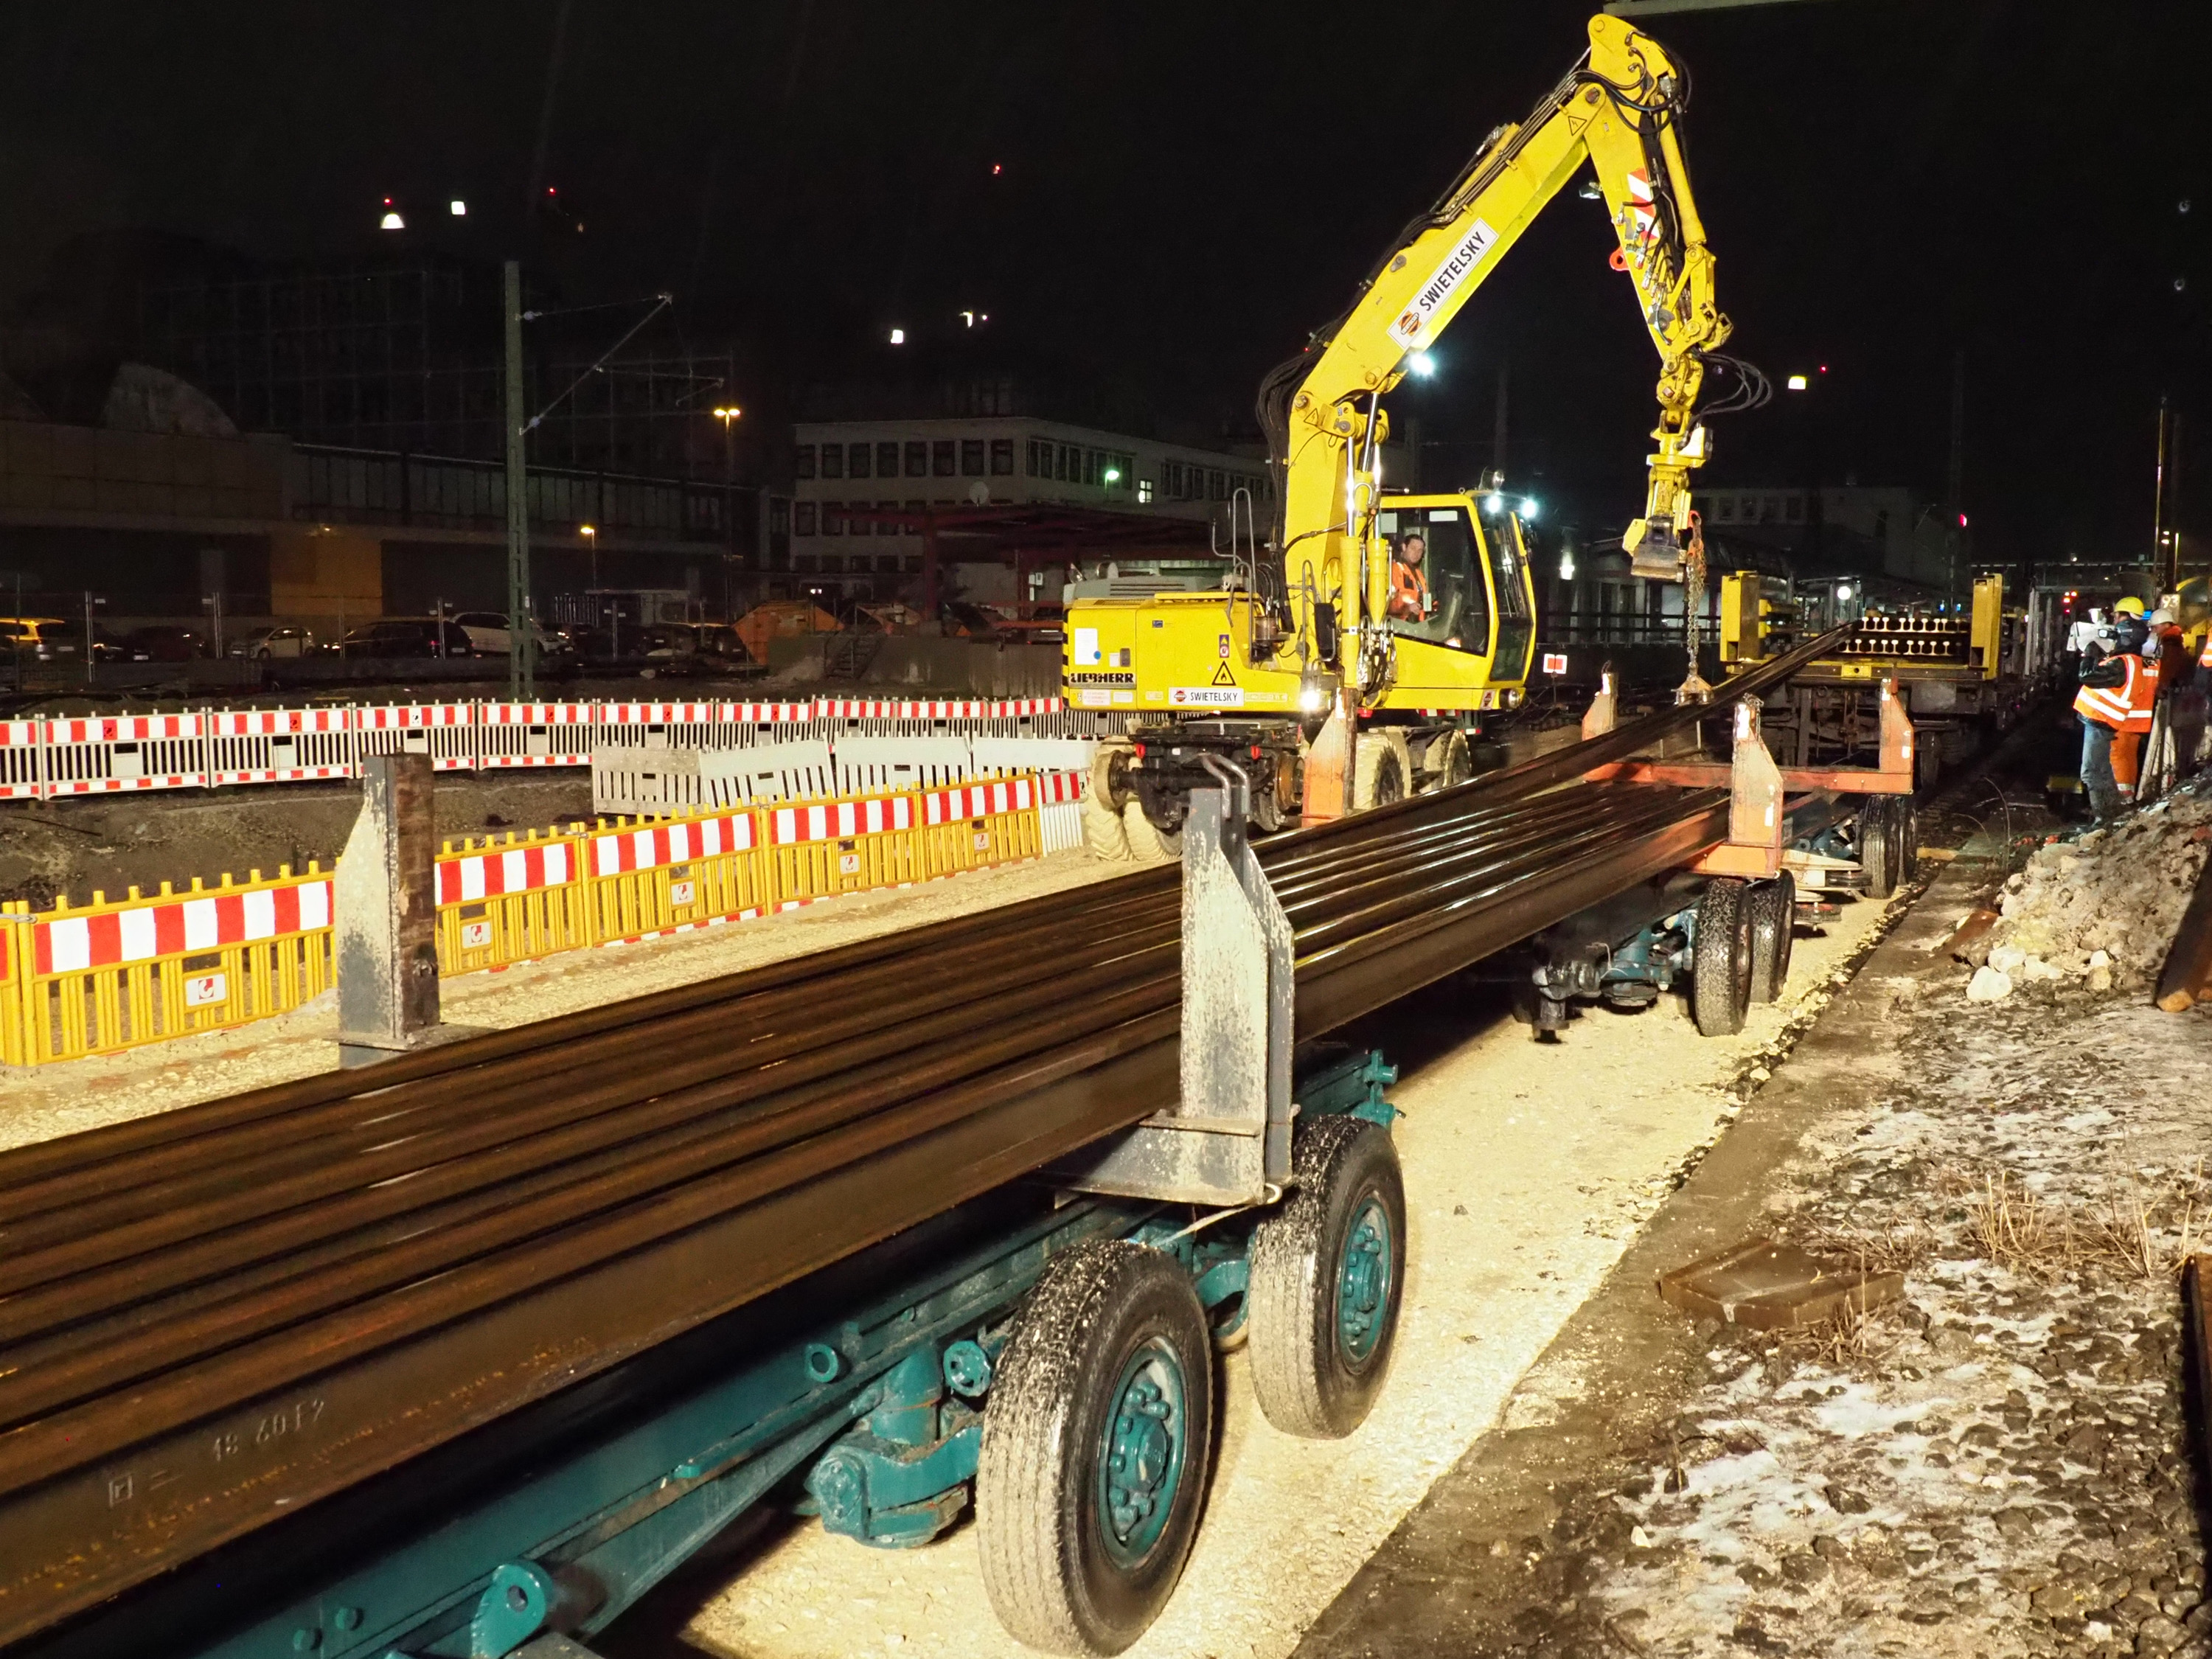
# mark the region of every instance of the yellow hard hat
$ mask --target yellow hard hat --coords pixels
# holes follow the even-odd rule
[[[2131,596],[2118,600],[2114,608],[2116,615],[2130,615],[2140,617],[2145,614],[2145,606],[2140,599]]]

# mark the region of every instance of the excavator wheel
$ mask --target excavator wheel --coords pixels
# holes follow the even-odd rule
[[[1081,817],[1085,848],[1092,856],[1108,861],[1125,861],[1132,858],[1122,817],[1109,808],[1094,789],[1085,791],[1081,804]]]
[[[1409,747],[1402,732],[1389,730],[1359,733],[1356,750],[1352,809],[1356,811],[1406,799],[1412,774]]]
[[[1141,800],[1133,797],[1123,809],[1121,821],[1129,854],[1140,864],[1154,864],[1176,860],[1181,857],[1182,846],[1182,830],[1164,831],[1158,830],[1146,815]]]
[[[1127,796],[1117,788],[1117,773],[1128,749],[1126,742],[1109,741],[1100,743],[1095,751],[1080,807],[1085,848],[1093,856],[1109,861],[1126,861],[1133,856],[1122,821]]]
[[[1424,786],[1430,789],[1443,789],[1467,781],[1474,775],[1472,755],[1465,732],[1453,730],[1431,741],[1424,758]]]

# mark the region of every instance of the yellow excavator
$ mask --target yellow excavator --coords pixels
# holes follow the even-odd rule
[[[1495,130],[1437,204],[1410,223],[1344,315],[1264,380],[1259,398],[1278,510],[1267,540],[1232,528],[1233,571],[1218,591],[1070,599],[1063,675],[1070,707],[1135,714],[1127,737],[1101,745],[1090,805],[1094,846],[1109,833],[1176,848],[1190,788],[1208,781],[1202,755],[1237,763],[1250,777],[1254,828],[1324,820],[1471,775],[1470,734],[1521,698],[1535,639],[1534,589],[1520,517],[1496,494],[1387,494],[1382,473],[1386,396],[1411,372],[1537,215],[1588,163],[1618,237],[1616,255],[1662,360],[1646,508],[1622,536],[1637,574],[1704,584],[1689,482],[1707,450],[1697,400],[1710,363],[1734,372],[1737,383],[1706,415],[1754,402],[1765,387],[1756,372],[1717,354],[1730,327],[1713,301],[1713,270],[1685,165],[1680,123],[1690,90],[1684,72],[1656,42],[1624,20],[1601,15],[1589,22],[1589,52],[1523,122]]]

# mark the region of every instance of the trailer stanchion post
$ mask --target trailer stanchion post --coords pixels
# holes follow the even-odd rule
[[[1909,779],[1913,775],[1915,732],[1896,678],[1893,677],[1881,682],[1879,709],[1880,771],[1900,774]]]
[[[1766,879],[1778,872],[1787,836],[1784,776],[1766,748],[1760,729],[1759,699],[1747,696],[1739,700],[1735,713],[1730,776],[1731,796],[1729,839],[1711,849],[1692,868],[1703,874]]]
[[[1600,688],[1583,719],[1581,728],[1583,738],[1586,740],[1607,734],[1613,730],[1617,714],[1617,697],[1614,672],[1611,665],[1607,663],[1601,671]]]
[[[1264,1202],[1279,1192],[1291,1171],[1291,1060],[1295,990],[1292,929],[1247,838],[1249,783],[1243,771],[1211,756],[1200,757],[1223,787],[1194,791],[1184,827],[1180,1098],[1176,1104],[1061,1167],[1063,1183],[1079,1189],[1170,1201],[1233,1206]]]
[[[365,1066],[416,1048],[472,1034],[471,1028],[441,1025],[436,940],[434,872],[434,763],[427,752],[374,755],[362,759],[362,805],[334,875],[333,956],[338,999],[341,1065]]]

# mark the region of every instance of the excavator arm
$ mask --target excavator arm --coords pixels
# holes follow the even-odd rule
[[[1287,573],[1317,571],[1320,588],[1338,593],[1348,659],[1362,619],[1379,618],[1387,598],[1387,561],[1369,556],[1387,421],[1380,401],[1407,373],[1410,359],[1434,343],[1528,225],[1586,162],[1590,163],[1618,235],[1619,255],[1661,361],[1646,509],[1623,537],[1640,574],[1678,577],[1689,533],[1691,471],[1705,459],[1704,431],[1694,414],[1707,354],[1726,341],[1730,324],[1714,305],[1712,267],[1685,164],[1678,122],[1688,90],[1682,73],[1655,41],[1616,16],[1593,17],[1589,56],[1540,102],[1525,123],[1498,128],[1431,210],[1413,222],[1371,276],[1359,299],[1321,343],[1275,370],[1261,390],[1261,413],[1282,472],[1279,535]]]

